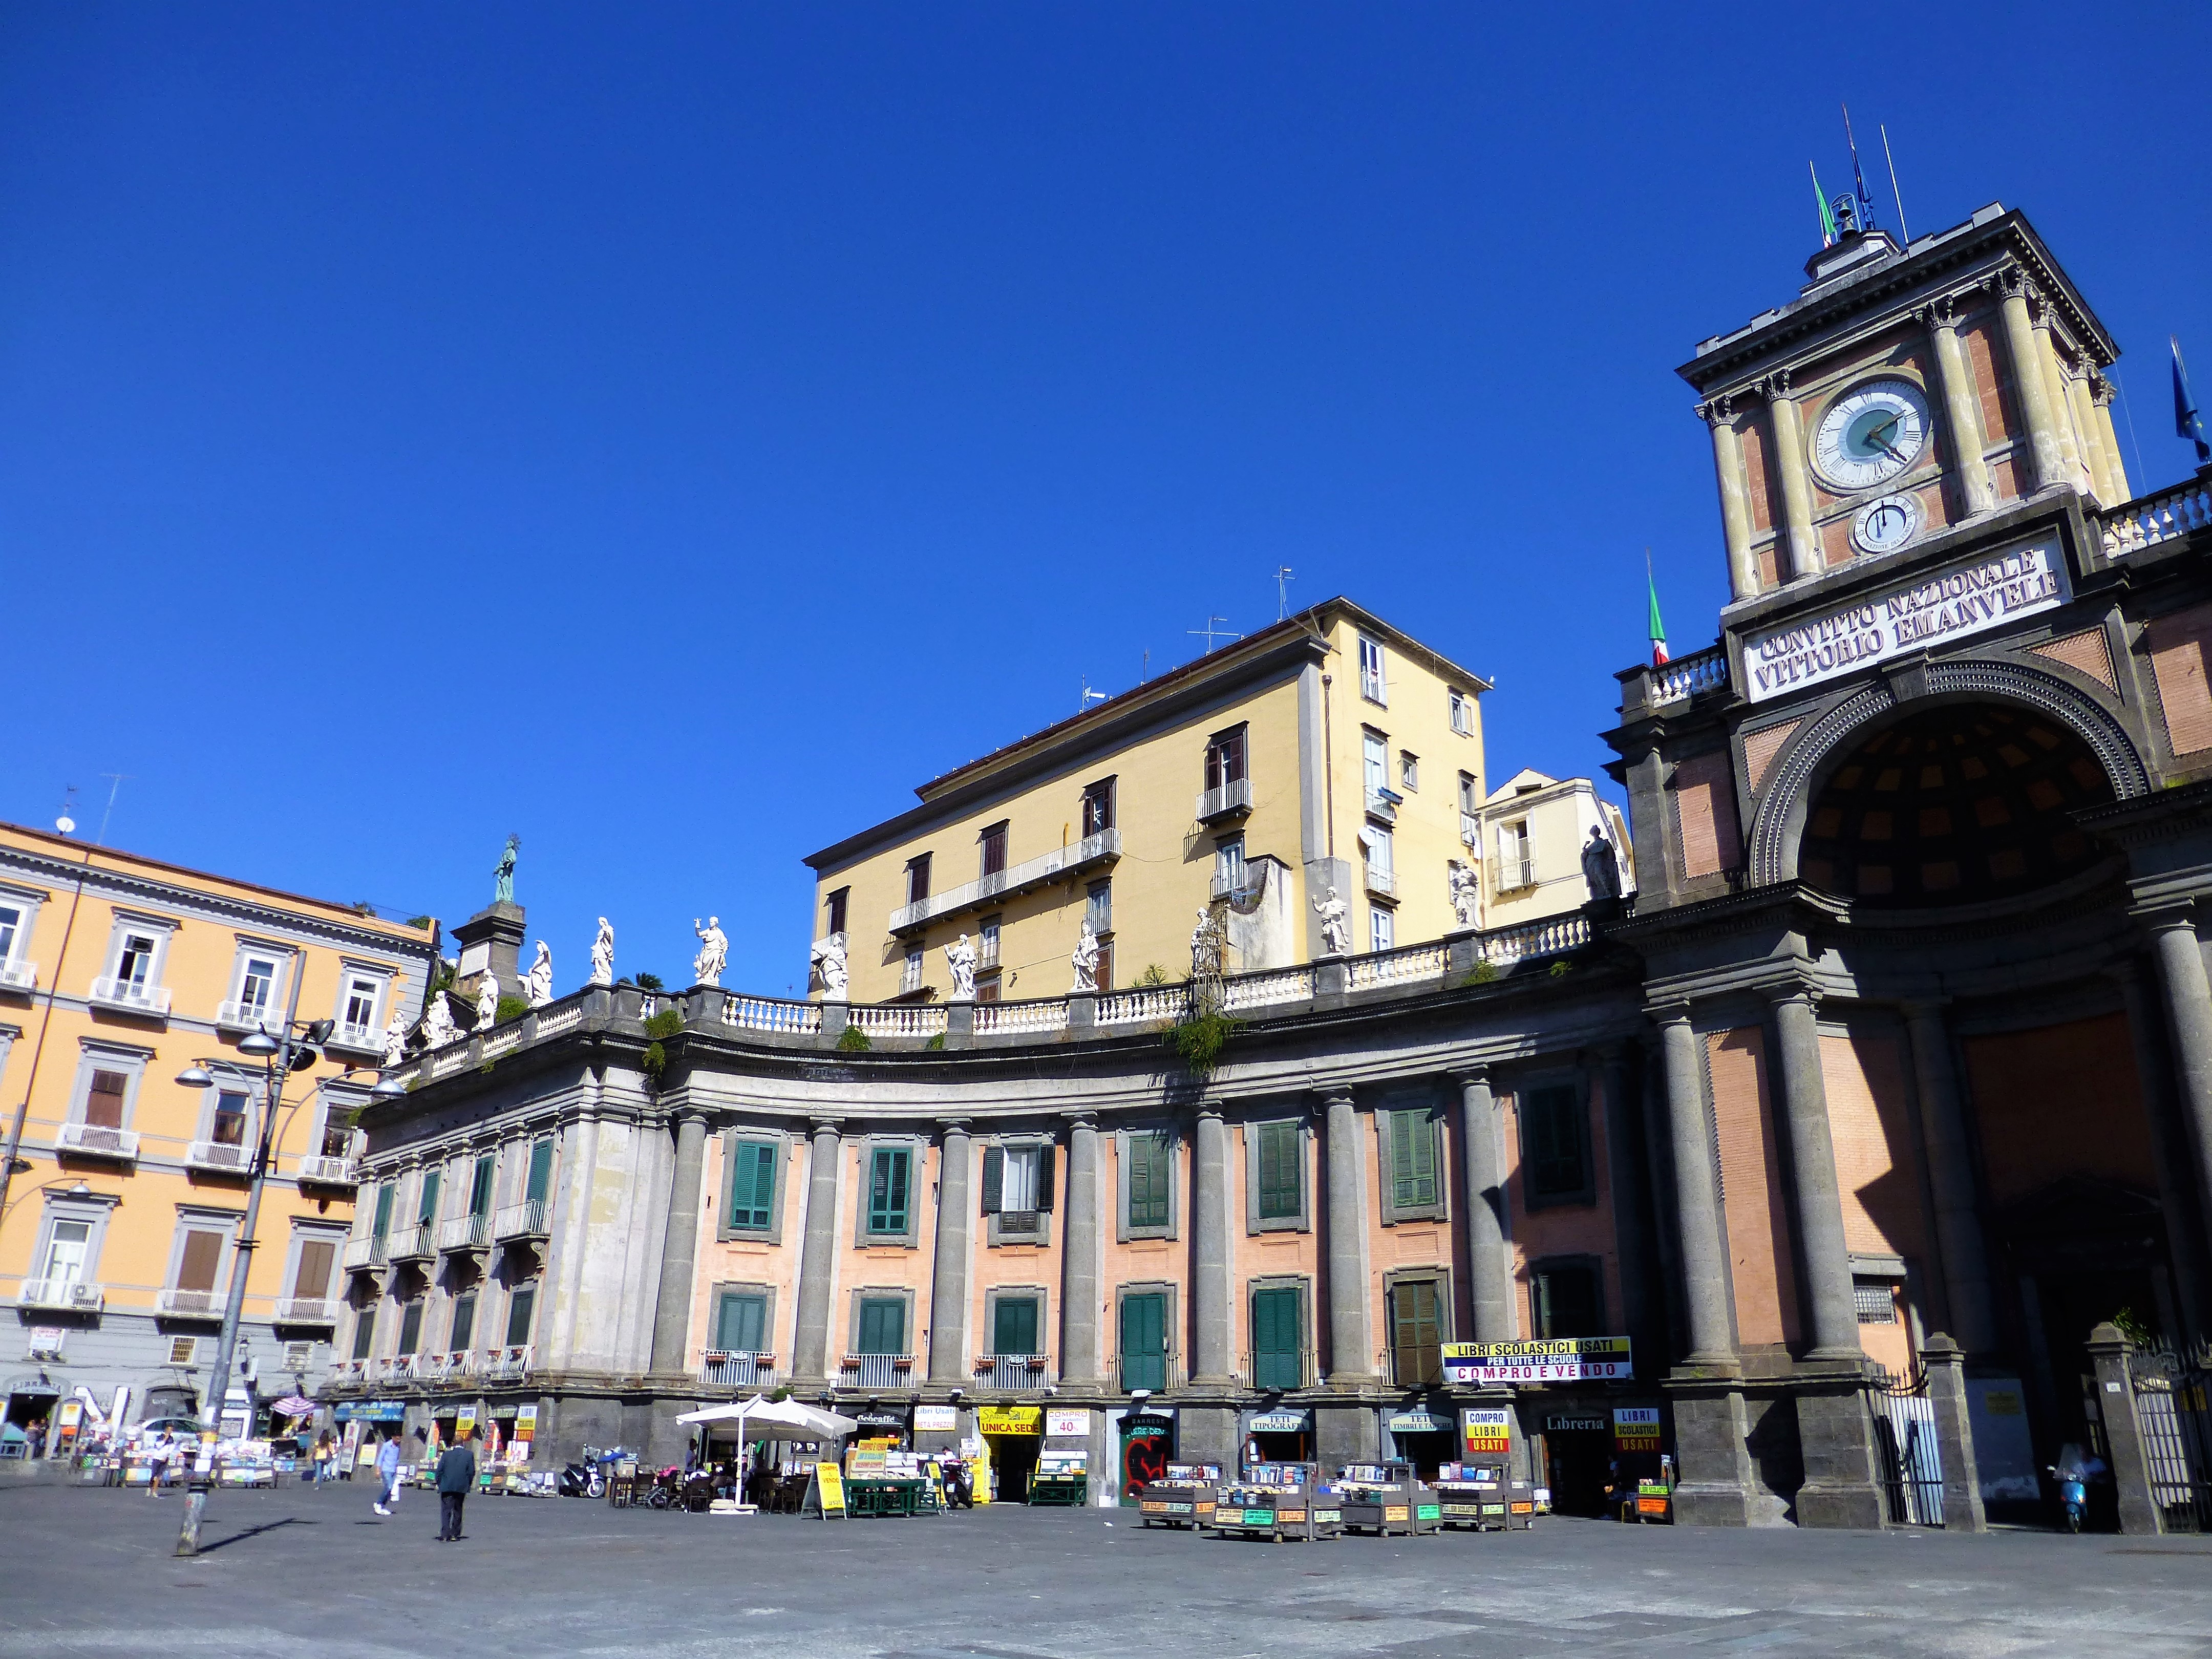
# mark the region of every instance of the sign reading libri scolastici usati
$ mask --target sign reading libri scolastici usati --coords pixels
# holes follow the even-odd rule
[[[1441,1346],[1445,1382],[1474,1384],[1563,1382],[1631,1378],[1633,1375],[1630,1338],[1622,1336],[1491,1342],[1449,1342]]]
[[[1863,668],[2057,606],[2068,598],[2064,566],[2055,538],[2045,538],[1899,583],[1820,615],[1744,637],[1742,659],[1747,696],[1753,702],[1847,675]]]

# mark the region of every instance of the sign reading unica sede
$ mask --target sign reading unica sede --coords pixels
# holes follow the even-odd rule
[[[1441,1348],[1445,1379],[1450,1383],[1476,1384],[1623,1379],[1633,1377],[1630,1338],[1620,1336],[1483,1343],[1446,1343]]]
[[[1034,1406],[981,1407],[977,1411],[977,1428],[980,1434],[1037,1435],[1042,1431],[1043,1411],[1042,1407]]]
[[[1898,584],[1825,614],[1744,637],[1742,653],[1747,696],[1753,702],[1844,676],[1871,665],[1911,653],[2057,606],[2069,598],[2064,569],[2055,538],[2047,538]]]

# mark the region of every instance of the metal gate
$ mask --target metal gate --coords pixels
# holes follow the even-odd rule
[[[2212,1532],[2212,1344],[2204,1344],[2185,1354],[2170,1346],[2147,1347],[2131,1355],[2130,1364],[2153,1502],[2161,1512],[2166,1531]]]
[[[1943,1476],[1932,1404],[1926,1393],[1926,1376],[1893,1381],[1885,1373],[1869,1392],[1881,1479],[1883,1486],[1887,1518],[1892,1524],[1941,1527],[1944,1524]]]

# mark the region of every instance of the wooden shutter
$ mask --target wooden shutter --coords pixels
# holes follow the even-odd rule
[[[177,1290],[211,1292],[215,1285],[223,1239],[221,1232],[193,1230],[186,1233],[178,1272]]]
[[[423,1224],[436,1221],[442,1171],[434,1169],[424,1172],[421,1188],[418,1220]]]
[[[1041,1212],[1050,1212],[1054,1207],[1055,1147],[1049,1143],[1038,1149],[1036,1170],[1035,1207]]]
[[[1302,1385],[1298,1335],[1298,1292],[1291,1287],[1256,1291],[1252,1296],[1254,1386],[1262,1389],[1294,1389]]]
[[[766,1299],[759,1295],[728,1292],[723,1295],[718,1312],[715,1347],[732,1352],[755,1353],[763,1352]]]
[[[1300,1212],[1299,1127],[1294,1121],[1261,1125],[1259,1158],[1260,1177],[1259,1214],[1262,1219],[1295,1218]]]
[[[489,1155],[477,1158],[474,1166],[471,1196],[470,1216],[477,1218],[485,1217],[490,1212],[495,1164],[495,1159]]]
[[[294,1297],[302,1299],[321,1299],[327,1293],[335,1253],[335,1245],[328,1240],[309,1239],[302,1243],[296,1268],[293,1292]]]
[[[991,1146],[985,1149],[982,1182],[981,1213],[988,1215],[1001,1212],[1004,1179],[1004,1152],[1001,1147]]]
[[[1124,1297],[1121,1321],[1121,1382],[1122,1389],[1149,1389],[1157,1392],[1166,1389],[1165,1296],[1156,1292]]]
[[[740,1142],[735,1148],[728,1203],[728,1225],[733,1228],[763,1230],[771,1226],[775,1179],[776,1171],[776,1149],[765,1144]]]
[[[867,1231],[873,1234],[902,1235],[908,1231],[909,1156],[906,1148],[879,1147],[874,1151],[872,1164]]]
[[[1416,1280],[1396,1285],[1391,1291],[1392,1338],[1396,1384],[1404,1387],[1441,1382],[1441,1333],[1437,1286],[1431,1281]]]
[[[418,1297],[404,1304],[401,1331],[397,1352],[402,1355],[415,1354],[419,1348],[423,1306],[422,1298]]]
[[[532,1283],[520,1287],[514,1291],[510,1299],[506,1342],[511,1347],[529,1343],[537,1285]]]
[[[1437,1200],[1436,1143],[1431,1115],[1425,1110],[1405,1110],[1390,1114],[1394,1205],[1400,1209],[1433,1206]]]
[[[1132,1132],[1127,1141],[1130,1154],[1128,1224],[1132,1229],[1163,1227],[1170,1223],[1170,1152],[1165,1137],[1154,1132]]]
[[[527,1202],[544,1202],[548,1196],[553,1151],[553,1142],[541,1139],[532,1145],[526,1196]]]
[[[471,1290],[456,1298],[447,1346],[449,1351],[458,1352],[470,1351],[474,1342],[474,1322],[478,1295]]]
[[[377,1308],[373,1304],[359,1310],[356,1315],[351,1358],[356,1360],[369,1358],[373,1353]]]
[[[1037,1345],[1037,1304],[1033,1298],[1001,1297],[995,1304],[994,1324],[994,1353],[997,1355],[1025,1356],[1041,1352]]]
[[[105,1070],[94,1070],[85,1106],[84,1121],[88,1125],[119,1129],[123,1123],[124,1106],[128,1084],[127,1074]]]
[[[394,1201],[395,1188],[392,1182],[386,1182],[379,1188],[374,1215],[374,1236],[380,1238],[387,1235]]]
[[[903,1353],[903,1301],[893,1298],[865,1300],[861,1305],[860,1352],[872,1354],[897,1355]]]

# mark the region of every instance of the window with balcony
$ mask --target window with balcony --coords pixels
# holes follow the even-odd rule
[[[64,1287],[83,1282],[88,1276],[95,1223],[88,1219],[70,1218],[57,1215],[48,1219],[46,1237],[39,1253],[37,1277],[54,1287]]]
[[[925,959],[923,948],[917,945],[908,948],[904,956],[902,973],[901,994],[908,994],[922,989]]]
[[[1304,1386],[1302,1291],[1295,1285],[1255,1288],[1250,1292],[1249,1309],[1253,1387],[1260,1390],[1285,1391]]]
[[[1083,792],[1081,805],[1081,834],[1085,840],[1115,827],[1115,778],[1109,778],[1088,785]]]
[[[465,1353],[471,1350],[474,1342],[476,1317],[478,1302],[478,1292],[472,1288],[457,1296],[454,1300],[447,1348],[449,1352]]]
[[[729,1147],[729,1178],[724,1218],[725,1231],[733,1234],[767,1235],[775,1226],[776,1191],[781,1148],[775,1143],[751,1140],[736,1140]]]
[[[477,1156],[472,1167],[468,1214],[472,1219],[487,1220],[492,1210],[495,1182],[496,1159],[491,1153]]]
[[[436,1221],[442,1181],[442,1170],[433,1168],[422,1172],[419,1195],[418,1212],[416,1218],[417,1226],[429,1226]]]
[[[925,853],[910,859],[905,866],[907,903],[910,906],[921,903],[929,897],[931,890],[931,854]]]
[[[1461,826],[1461,838],[1463,843],[1480,853],[1480,805],[1475,777],[1462,771],[1458,775],[1458,794]]]
[[[1199,799],[1196,816],[1203,822],[1250,808],[1252,796],[1248,769],[1248,729],[1241,725],[1213,735],[1209,740],[1205,755],[1203,791]]]
[[[1382,905],[1370,906],[1370,951],[1382,952],[1395,949],[1395,915],[1391,910]]]
[[[856,1341],[853,1352],[863,1355],[899,1356],[906,1354],[906,1299],[902,1297],[862,1297],[858,1303]]]
[[[1417,792],[1419,787],[1419,761],[1417,757],[1409,751],[1401,750],[1399,757],[1399,787],[1401,793],[1409,793]]]
[[[1253,1191],[1251,1211],[1255,1231],[1302,1224],[1305,1218],[1304,1133],[1302,1122],[1293,1120],[1253,1125],[1248,1140],[1253,1150],[1248,1171]]]
[[[1542,1203],[1593,1201],[1594,1186],[1582,1091],[1571,1082],[1528,1088],[1521,1091],[1519,1119],[1526,1197],[1532,1206]]]
[[[24,959],[29,945],[33,919],[38,908],[35,901],[0,896],[0,988],[30,989],[35,985],[35,966]]]
[[[1378,705],[1388,706],[1387,682],[1383,647],[1377,642],[1362,635],[1358,640],[1358,653],[1361,694],[1364,698]]]
[[[291,1297],[298,1301],[320,1301],[328,1297],[338,1245],[336,1238],[301,1236],[294,1267]]]
[[[1394,1280],[1388,1291],[1389,1332],[1394,1382],[1401,1388],[1434,1385],[1443,1381],[1440,1350],[1443,1337],[1443,1288],[1439,1278],[1408,1277]]]
[[[1394,832],[1389,826],[1368,822],[1360,827],[1358,838],[1364,854],[1365,884],[1370,892],[1386,897],[1395,897]]]
[[[234,971],[234,990],[228,1018],[222,1023],[244,1027],[275,1024],[281,1017],[281,1009],[275,1000],[280,964],[273,952],[242,951]]]
[[[206,1139],[216,1146],[241,1148],[245,1145],[251,1100],[246,1091],[218,1089],[215,1093]]]
[[[372,1237],[380,1240],[388,1236],[395,1205],[396,1182],[386,1182],[378,1188],[374,1205]]]
[[[326,1158],[343,1159],[353,1156],[354,1132],[351,1122],[355,1108],[326,1092],[320,1098],[321,1122],[317,1141],[319,1155]]]
[[[339,1011],[339,1041],[358,1045],[371,1044],[380,1038],[383,1023],[381,1009],[385,981],[375,975],[357,974],[348,974]]]
[[[1536,880],[1528,821],[1524,819],[1497,825],[1498,866],[1496,890],[1501,893],[1534,886]]]
[[[82,1100],[79,1118],[84,1124],[118,1130],[125,1126],[129,1097],[136,1074],[95,1066],[90,1068]]]
[[[1363,767],[1364,793],[1368,811],[1388,805],[1384,793],[1389,789],[1388,737],[1371,729],[1363,729]]]
[[[842,887],[830,893],[825,902],[825,937],[846,933],[849,891],[849,887]]]
[[[979,972],[995,969],[999,968],[1003,915],[993,915],[981,919],[978,925],[977,953],[976,967]]]
[[[1032,1294],[996,1293],[992,1320],[994,1356],[1030,1356],[1044,1352],[1040,1345],[1041,1298]]]
[[[766,1328],[769,1299],[763,1292],[749,1291],[725,1291],[719,1295],[714,1320],[714,1348],[726,1352],[758,1353],[769,1351]]]
[[[982,1212],[993,1218],[990,1243],[1041,1243],[1044,1227],[1041,1218],[1051,1211],[1055,1176],[1054,1148],[1048,1144],[1031,1144],[987,1146],[984,1158]]]
[[[1169,1293],[1164,1291],[1125,1291],[1121,1301],[1119,1325],[1121,1385],[1124,1392],[1146,1389],[1158,1394],[1168,1387]]]
[[[1532,1267],[1529,1276],[1532,1307],[1532,1328],[1538,1340],[1604,1335],[1603,1312],[1597,1264],[1592,1259],[1582,1258],[1562,1261],[1540,1262]]]
[[[506,1334],[506,1346],[520,1346],[531,1342],[537,1295],[537,1281],[531,1280],[515,1287],[510,1295]]]
[[[413,1356],[420,1351],[424,1308],[424,1297],[416,1296],[402,1304],[399,1337],[395,1352],[401,1356]]]
[[[994,877],[1004,877],[1007,865],[1007,822],[1002,821],[983,830],[979,836],[980,863],[979,876],[987,884]]]
[[[179,1224],[170,1274],[170,1287],[184,1295],[172,1298],[167,1312],[214,1312],[216,1287],[223,1250],[230,1235],[228,1225],[189,1218]]]
[[[913,1149],[906,1146],[878,1146],[872,1149],[865,1229],[870,1238],[903,1238],[912,1231],[912,1217],[909,1200]]]
[[[115,954],[112,977],[118,995],[134,1000],[143,998],[156,981],[155,969],[161,945],[155,934],[125,930],[120,935]]]
[[[1450,727],[1454,732],[1464,736],[1473,736],[1474,728],[1474,699],[1455,687],[1448,691]]]
[[[550,1198],[550,1181],[553,1159],[554,1144],[550,1139],[536,1140],[532,1146],[525,1194],[526,1202],[544,1204]]]
[[[1246,884],[1245,845],[1244,837],[1240,834],[1218,837],[1216,841],[1216,859],[1212,889],[1215,897],[1224,896],[1240,891]]]

